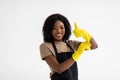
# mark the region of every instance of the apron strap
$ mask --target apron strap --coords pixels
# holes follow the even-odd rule
[[[74,52],[74,51],[70,44],[66,42],[66,39],[65,42],[70,49]]]
[[[52,42],[52,44],[56,54],[58,53],[57,49],[54,42]],[[74,51],[72,47],[71,47],[69,43],[66,42],[66,40],[64,41],[70,49],[70,51],[71,49],[73,53]]]
[[[57,50],[57,49],[54,42],[52,42],[53,47],[55,51],[55,55],[56,54],[58,53]]]

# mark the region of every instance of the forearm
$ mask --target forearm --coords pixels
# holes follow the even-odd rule
[[[93,37],[91,37],[90,42],[91,45],[91,49],[95,49],[98,48],[98,45]]]
[[[74,61],[72,57],[63,62],[59,64],[57,69],[58,73],[61,73],[65,71],[71,67],[75,61]]]
[[[90,49],[96,49],[98,46],[96,42],[92,36],[91,37],[90,33],[85,30],[78,27],[76,23],[74,23],[75,29],[73,31],[74,35],[78,38],[79,37],[83,37],[84,38],[86,42],[90,42],[91,46],[90,44]],[[87,49],[86,48],[86,50],[87,50]]]
[[[47,56],[45,59],[50,68],[52,68],[55,72],[60,73],[64,72],[66,70],[72,66],[75,61],[74,61],[72,57],[61,63],[59,63],[53,55],[49,55],[51,56]]]

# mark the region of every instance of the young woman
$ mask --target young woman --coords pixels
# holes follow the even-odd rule
[[[79,34],[79,36],[83,35],[89,39],[89,41],[83,42],[76,41],[72,40],[69,40],[69,38],[71,34],[71,26],[67,18],[64,16],[60,14],[53,14],[49,16],[48,16],[44,23],[43,28],[43,37],[44,41],[41,45],[40,43],[40,52],[42,60],[45,60],[46,62],[50,68],[51,72],[50,71],[50,76],[51,80],[78,80],[78,72],[77,63],[76,63],[80,56],[87,47],[85,47],[85,45],[89,45],[90,49],[96,49],[98,47],[96,42],[95,41],[92,36],[87,37],[88,35],[89,34],[85,31],[84,30],[82,35],[81,32],[83,32],[79,29],[74,30],[74,34],[78,36]],[[90,42],[90,46],[89,44]]]

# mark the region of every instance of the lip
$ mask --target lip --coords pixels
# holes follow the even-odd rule
[[[62,35],[62,33],[57,33],[56,36],[61,37]]]

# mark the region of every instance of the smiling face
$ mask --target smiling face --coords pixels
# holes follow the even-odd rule
[[[59,20],[58,19],[55,23],[52,31],[52,35],[54,39],[54,41],[59,42],[57,41],[62,41],[62,39],[65,33],[65,27],[63,23],[64,22],[62,22]]]

